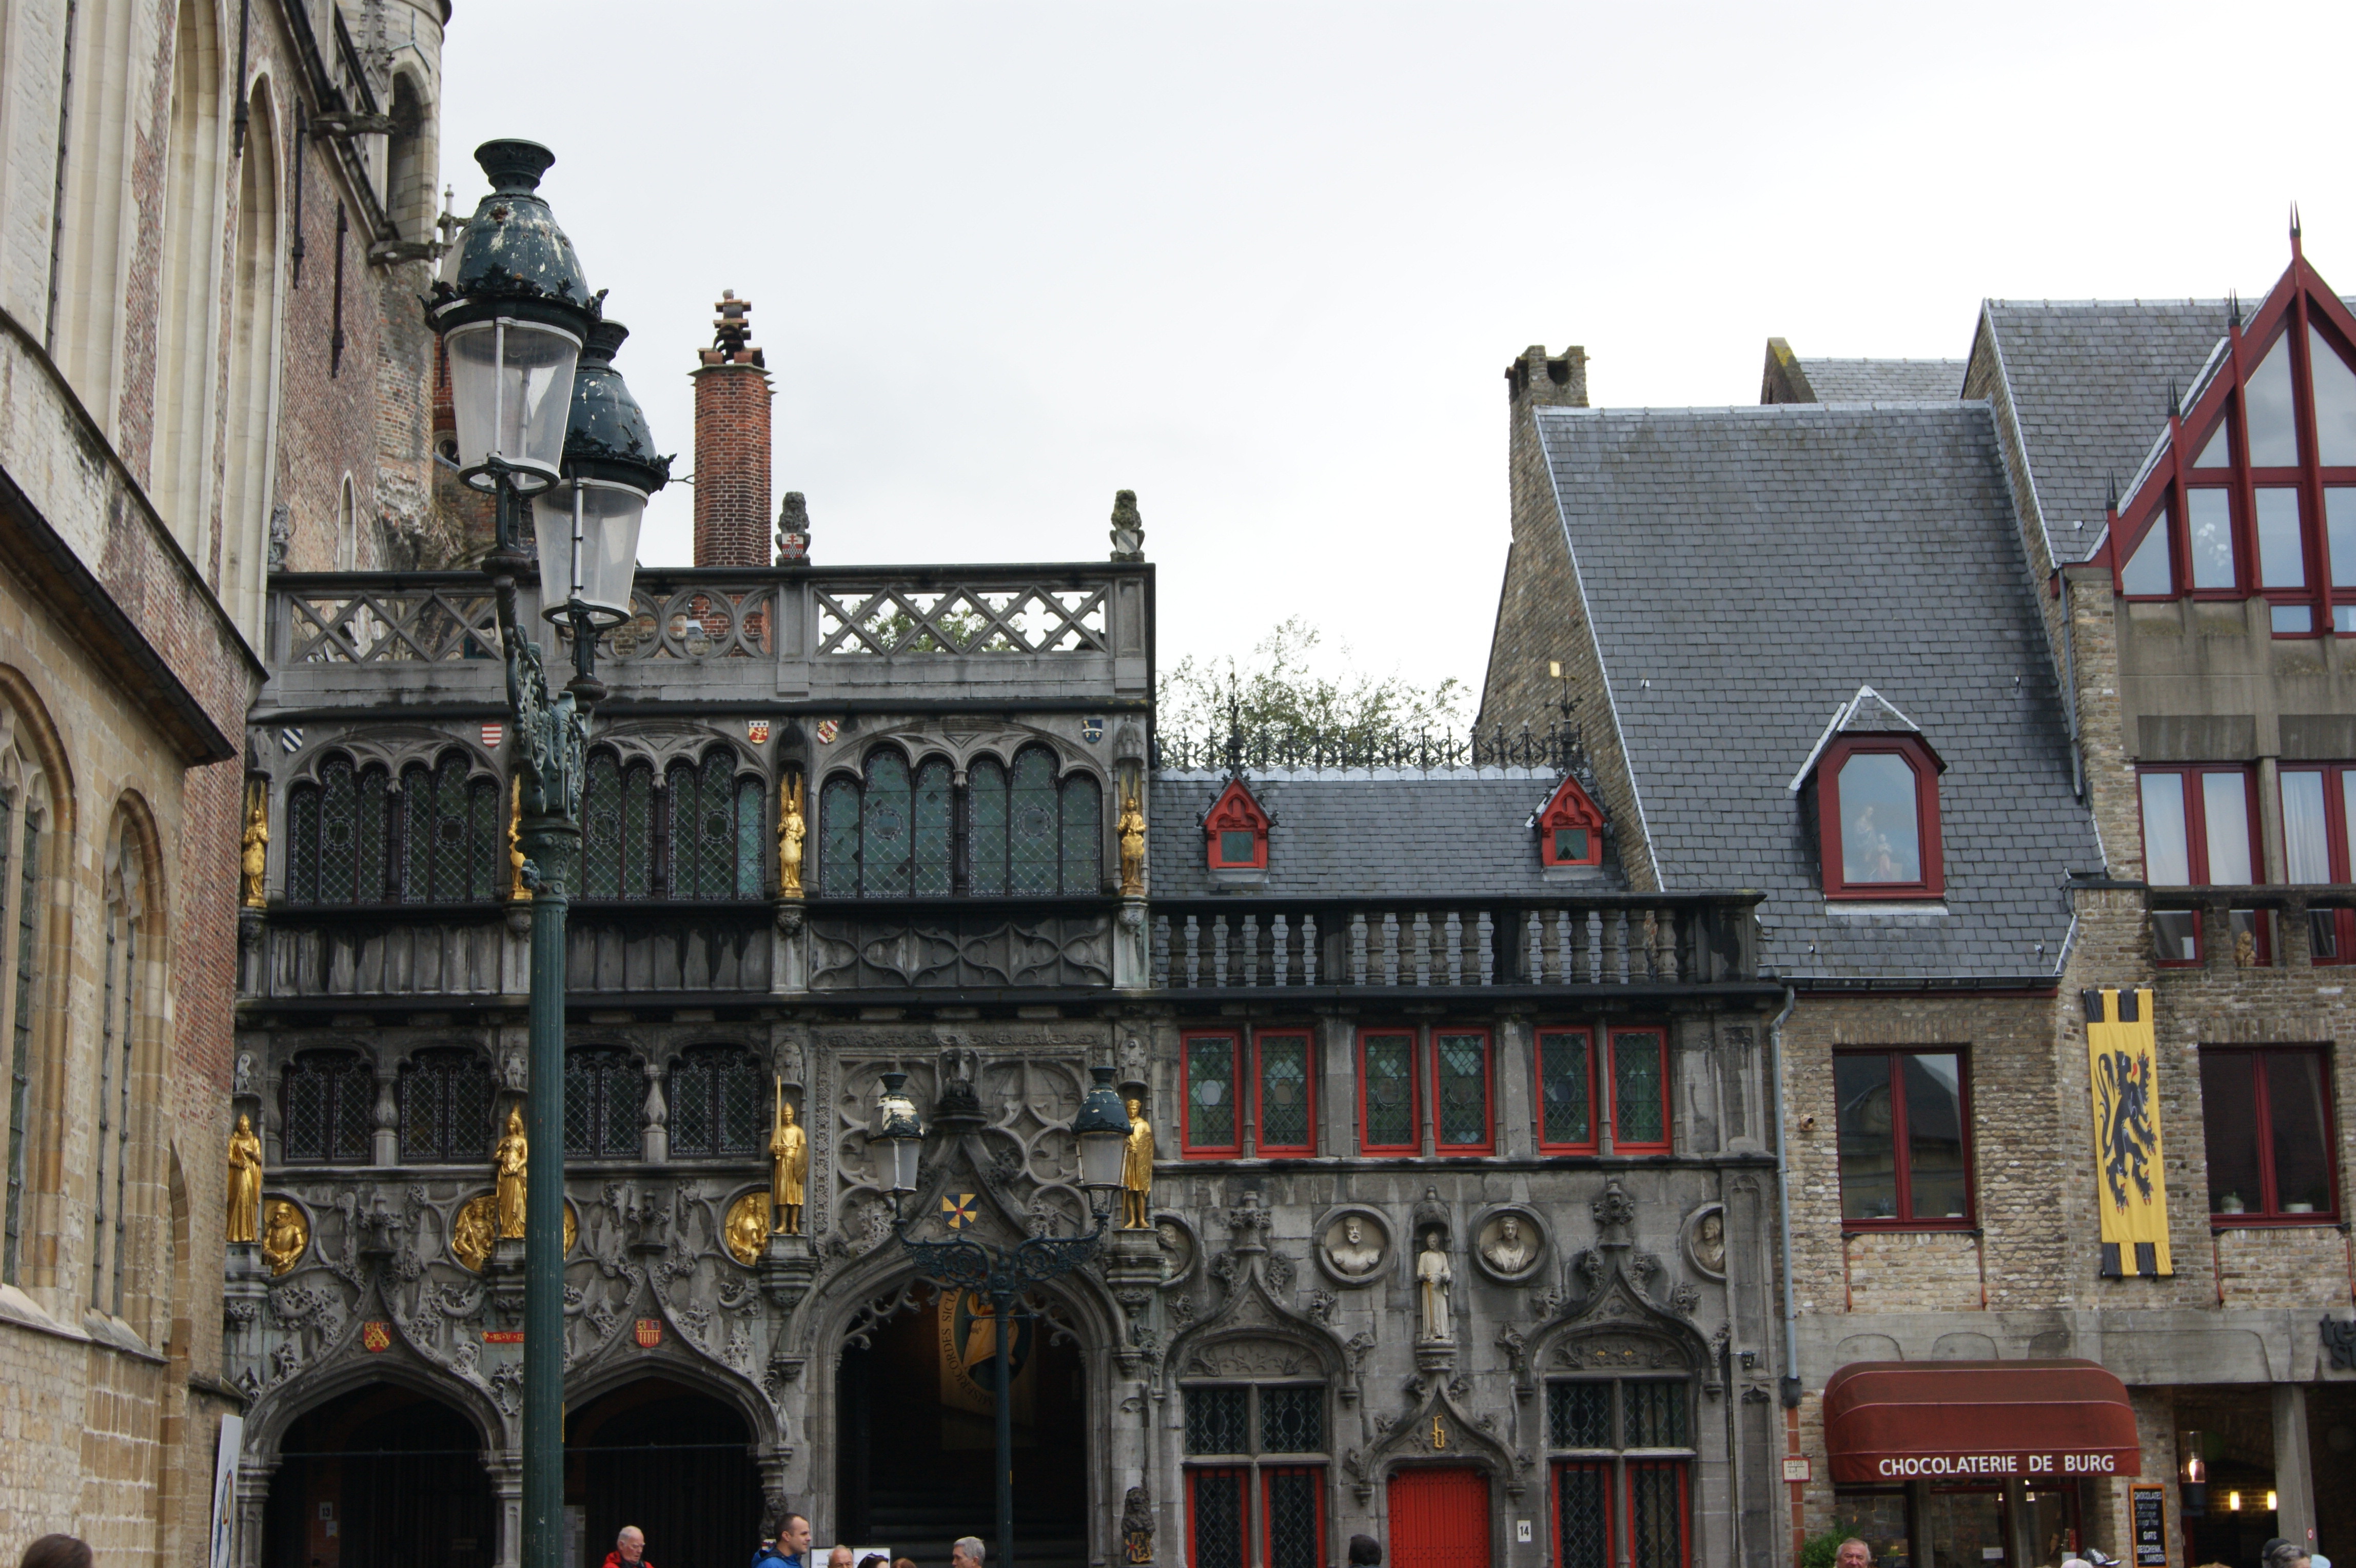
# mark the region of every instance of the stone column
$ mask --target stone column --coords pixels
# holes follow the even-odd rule
[[[1356,1088],[1355,1020],[1347,1015],[1322,1019],[1317,1028],[1322,1072],[1318,1153],[1327,1157],[1350,1157],[1357,1152],[1359,1110]]]
[[[648,1087],[642,1111],[642,1158],[648,1164],[667,1163],[668,1158],[668,1108],[662,1087],[664,1069],[658,1052],[651,1054],[644,1069]]]
[[[280,1462],[274,1458],[264,1459],[247,1454],[241,1455],[236,1482],[234,1539],[230,1561],[240,1568],[261,1568],[266,1509],[270,1483]],[[209,1506],[205,1512],[209,1525]]]
[[[1527,1156],[1535,1151],[1532,1051],[1533,1029],[1529,1017],[1509,1015],[1499,1019],[1496,1034],[1496,1051],[1494,1064],[1496,1113],[1499,1119],[1497,1147],[1505,1156]]]
[[[395,1093],[395,1069],[380,1060],[375,1067],[376,1091],[371,1114],[372,1127],[372,1163],[379,1166],[392,1166],[401,1163]]]
[[[2294,1383],[2276,1383],[2271,1389],[2275,1486],[2277,1496],[2276,1533],[2311,1552],[2316,1543],[2315,1486],[2310,1464],[2305,1386]]]
[[[519,1455],[509,1448],[486,1448],[482,1461],[490,1480],[497,1520],[497,1535],[494,1568],[519,1568],[521,1550],[521,1466]],[[568,1563],[565,1568],[578,1568]]]

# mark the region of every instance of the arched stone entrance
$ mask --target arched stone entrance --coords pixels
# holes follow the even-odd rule
[[[969,1533],[994,1543],[995,1332],[987,1300],[966,1293],[944,1296],[925,1284],[909,1287],[882,1316],[861,1316],[845,1345],[836,1376],[837,1462],[836,1532],[846,1543],[883,1546],[923,1563],[947,1562],[952,1541]],[[1076,1338],[1049,1313],[1020,1313],[1013,1335],[1012,1466],[1016,1553],[1026,1568],[1082,1568],[1088,1559],[1089,1426],[1085,1361]]]
[[[475,1423],[452,1406],[402,1386],[373,1382],[327,1400],[290,1423],[279,1441],[279,1467],[271,1480],[261,1558],[263,1568],[491,1568],[498,1547],[492,1487]]]
[[[724,1568],[750,1558],[759,1540],[764,1498],[749,1429],[740,1412],[715,1397],[666,1378],[649,1377],[625,1383],[567,1412],[565,1503],[576,1546],[565,1568],[599,1568],[623,1526],[636,1525],[647,1538],[646,1559],[662,1568]]]

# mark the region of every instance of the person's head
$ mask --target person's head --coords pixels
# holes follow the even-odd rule
[[[1382,1549],[1378,1541],[1367,1535],[1358,1534],[1352,1537],[1349,1543],[1347,1560],[1353,1568],[1380,1568],[1382,1558]]]
[[[2297,1543],[2283,1538],[2274,1538],[2267,1541],[2262,1552],[2261,1562],[2264,1568],[2299,1568],[2307,1554]]]
[[[1872,1555],[1870,1547],[1862,1540],[1852,1537],[1842,1541],[1837,1550],[1836,1563],[1837,1568],[1872,1568]]]
[[[781,1553],[791,1556],[798,1556],[807,1552],[810,1543],[810,1530],[807,1517],[797,1512],[789,1512],[785,1515],[776,1541],[777,1547]]]
[[[1500,1221],[1500,1233],[1503,1240],[1511,1243],[1517,1241],[1519,1233],[1518,1219],[1512,1216],[1506,1216]]]
[[[1344,1221],[1344,1236],[1348,1244],[1355,1246],[1360,1243],[1362,1236],[1362,1229],[1359,1221],[1354,1218]]]
[[[979,1538],[969,1536],[957,1540],[952,1546],[952,1568],[983,1568],[986,1559],[986,1549]]]
[[[645,1543],[643,1533],[637,1527],[626,1525],[620,1530],[616,1540],[616,1550],[623,1563],[637,1563],[642,1560]]]
[[[829,1568],[852,1568],[853,1553],[848,1545],[839,1543],[830,1548],[827,1560]]]
[[[2064,1559],[2059,1568],[2092,1568],[2091,1564],[2082,1558],[2072,1556]]]
[[[889,1560],[882,1553],[870,1553],[859,1559],[857,1568],[889,1568]]]
[[[21,1558],[20,1568],[91,1568],[92,1555],[91,1548],[77,1537],[61,1533],[52,1533],[35,1540],[26,1550]]]

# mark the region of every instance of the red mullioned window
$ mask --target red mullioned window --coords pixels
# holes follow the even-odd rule
[[[1600,1147],[1595,1089],[1594,1033],[1590,1028],[1540,1028],[1537,1033],[1537,1060],[1539,1152],[1553,1155],[1592,1154]]]
[[[1925,899],[1944,897],[1944,873],[1938,796],[1939,761],[1925,743],[1912,735],[1875,732],[1840,736],[1826,745],[1815,766],[1820,855],[1825,896],[1834,899]]]
[[[1239,1102],[1241,1038],[1237,1031],[1189,1031],[1182,1034],[1182,1070],[1183,1078],[1182,1110],[1182,1154],[1186,1157],[1237,1157],[1241,1152],[1241,1110]]]
[[[1444,1155],[1479,1155],[1493,1153],[1494,1143],[1493,1050],[1489,1030],[1476,1027],[1434,1027],[1430,1033],[1430,1066],[1436,1153]]]
[[[2329,1052],[2316,1047],[2230,1048],[2203,1046],[2200,1054],[2207,1173],[2212,1222],[2222,1226],[2336,1223],[2339,1209]]]
[[[1613,1148],[1620,1154],[1666,1153],[1671,1147],[1670,1090],[1665,1031],[1655,1029],[1614,1029],[1610,1032]]]
[[[2146,880],[2153,887],[2253,886],[2263,865],[2251,771],[2241,765],[2147,765],[2137,768]],[[2201,910],[2156,908],[2150,913],[2158,962],[2164,966],[2190,966],[2202,962]],[[2260,911],[2236,911],[2229,916],[2236,941],[2247,934],[2255,961],[2267,962],[2269,925]]]
[[[2278,783],[2284,839],[2286,881],[2292,886],[2347,885],[2352,880],[2350,865],[2351,828],[2356,828],[2356,764],[2284,763],[2280,766]],[[2356,962],[2356,908],[2326,908],[2308,910],[2311,961],[2319,966]]]

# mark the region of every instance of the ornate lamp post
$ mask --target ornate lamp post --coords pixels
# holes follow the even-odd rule
[[[579,813],[590,708],[605,694],[593,671],[597,632],[627,618],[637,533],[648,497],[668,480],[669,459],[656,456],[643,416],[610,360],[626,329],[602,320],[602,295],[590,295],[574,251],[535,188],[554,155],[530,141],[496,140],[476,152],[493,186],[455,246],[430,312],[448,356],[463,481],[495,495],[497,543],[485,564],[496,592],[520,780],[519,841],[532,891],[524,1291],[522,1545],[523,1568],[561,1568],[562,1469],[562,1315],[566,875],[579,862]],[[568,689],[552,699],[540,649],[519,621],[516,578],[529,566],[521,520],[534,510],[544,615],[569,625],[576,672]]]
[[[878,1101],[880,1136],[888,1148],[895,1232],[923,1277],[941,1287],[988,1294],[995,1315],[994,1356],[996,1563],[1004,1568],[1013,1565],[1011,1406],[1011,1346],[1015,1301],[1022,1292],[1061,1277],[1087,1262],[1098,1250],[1108,1217],[1109,1194],[1118,1187],[1129,1123],[1107,1066],[1091,1069],[1094,1081],[1070,1130],[1079,1144],[1081,1186],[1088,1192],[1095,1225],[1079,1237],[1033,1236],[1007,1248],[960,1236],[946,1241],[921,1241],[908,1235],[899,1205],[915,1189],[924,1128],[905,1089],[905,1073],[885,1073]]]

